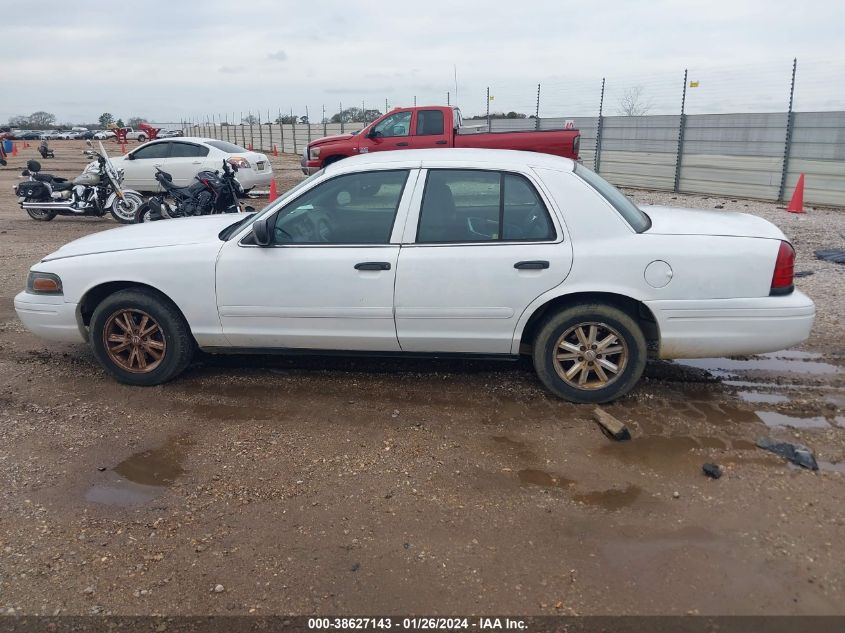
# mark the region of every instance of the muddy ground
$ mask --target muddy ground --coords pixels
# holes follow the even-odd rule
[[[632,191],[638,201],[749,210],[777,222],[796,242],[799,269],[814,272],[796,283],[816,301],[820,319],[809,343],[800,349],[760,357],[651,364],[639,388],[607,409],[630,426],[635,439],[627,443],[611,443],[591,421],[591,407],[570,405],[546,394],[527,363],[255,358],[203,359],[172,384],[146,389],[121,386],[105,376],[85,347],[48,344],[27,333],[15,317],[11,298],[23,287],[29,265],[69,240],[116,225],[108,218],[58,218],[50,223],[33,222],[15,203],[10,190],[25,159],[35,156],[35,144],[0,170],[0,608],[7,613],[46,614],[276,614],[518,613],[523,614],[845,614],[845,323],[845,267],[815,261],[813,248],[844,245],[845,212],[822,209],[796,217],[765,203]],[[823,470],[805,471],[753,446],[758,437],[768,435],[812,446]],[[72,177],[84,166],[80,143],[57,141],[46,170]],[[293,156],[274,160],[283,188],[300,179]],[[720,463],[726,474],[717,481],[701,475],[704,462]]]

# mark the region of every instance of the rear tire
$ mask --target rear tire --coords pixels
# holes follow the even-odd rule
[[[29,216],[33,219],[37,221],[51,221],[57,216],[57,212],[52,210],[48,210],[26,209]]]
[[[150,290],[135,288],[116,292],[105,299],[97,306],[91,318],[90,337],[94,355],[105,370],[120,382],[131,385],[146,386],[158,385],[173,379],[187,368],[193,356],[195,343],[188,326],[178,309],[167,299]]]
[[[536,373],[548,389],[560,397],[576,403],[606,403],[625,395],[636,385],[644,370],[647,357],[646,340],[637,322],[627,313],[615,307],[603,304],[582,304],[565,309],[550,316],[541,327],[534,342],[533,360]]]

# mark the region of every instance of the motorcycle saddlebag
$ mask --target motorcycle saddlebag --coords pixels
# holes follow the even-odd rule
[[[27,181],[16,184],[16,196],[23,197],[32,200],[39,201],[50,200],[50,190],[47,184],[39,181]]]

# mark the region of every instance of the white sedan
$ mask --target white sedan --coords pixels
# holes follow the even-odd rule
[[[102,366],[120,382],[150,386],[172,379],[187,368],[197,347],[207,352],[311,350],[389,354],[460,354],[509,359],[531,354],[538,375],[551,392],[575,402],[606,402],[627,393],[639,379],[648,356],[681,358],[763,353],[794,345],[808,338],[815,314],[813,301],[793,288],[793,249],[779,229],[763,219],[747,214],[652,207],[640,209],[594,172],[567,159],[542,154],[480,149],[447,149],[381,153],[347,159],[318,172],[253,216],[219,215],[144,224],[93,234],[65,245],[32,267],[26,289],[15,298],[16,313],[32,333],[61,342],[89,342]]]
[[[237,178],[246,191],[258,186],[268,187],[273,177],[272,167],[266,155],[248,150],[228,142],[208,138],[180,137],[157,140],[145,143],[123,156],[111,159],[115,166],[124,169],[126,187],[142,191],[159,191],[159,184],[155,177],[155,168],[159,167],[173,177],[173,182],[178,186],[186,186],[192,183],[198,172],[205,170],[221,170],[224,160],[238,167]]]

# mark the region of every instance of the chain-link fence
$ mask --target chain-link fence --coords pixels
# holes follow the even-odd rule
[[[489,132],[546,130],[563,127],[565,120],[573,120],[581,135],[581,159],[616,185],[685,192],[779,200],[789,197],[800,173],[806,173],[805,199],[812,204],[845,206],[845,84],[837,79],[845,74],[845,60],[808,61],[800,69],[795,59],[790,65],[756,64],[726,68],[685,69],[682,73],[645,75],[634,78],[603,78],[599,81],[557,78],[536,84],[501,89],[491,86],[472,90],[473,99],[462,89],[460,102],[465,123]],[[413,96],[400,104],[362,100],[354,105],[339,103],[331,116],[325,105],[318,108],[320,124],[311,122],[313,109],[304,107],[304,114],[296,114],[293,108],[211,115],[184,122],[186,133],[217,138],[257,149],[299,154],[315,138],[358,130],[394,107],[454,104],[457,90],[445,90],[438,99],[435,95]]]

